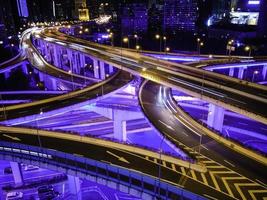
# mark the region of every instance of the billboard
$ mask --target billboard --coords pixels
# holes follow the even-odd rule
[[[256,26],[258,23],[259,16],[259,12],[243,12],[233,11],[235,12],[230,12],[230,16],[231,22],[232,24],[247,25],[251,25]]]

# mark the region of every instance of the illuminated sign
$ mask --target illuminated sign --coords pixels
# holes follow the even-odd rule
[[[233,24],[248,25],[257,25],[258,23],[259,13],[257,12],[230,12],[231,23]]]
[[[260,1],[258,0],[249,0],[248,3],[250,5],[259,5],[260,3]]]

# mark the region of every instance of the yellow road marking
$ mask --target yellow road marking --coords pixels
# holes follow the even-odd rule
[[[201,176],[203,180],[204,184],[208,185],[208,183],[206,177],[204,173],[201,173]]]
[[[249,194],[250,194],[253,200],[257,200],[257,199],[254,194],[255,193],[267,193],[267,190],[249,190]],[[267,197],[264,197],[264,199],[267,199]]]
[[[235,183],[234,185],[236,188],[242,199],[245,200],[247,199],[241,190],[240,187],[245,186],[245,187],[248,186],[258,186],[258,184],[254,183]]]
[[[194,180],[198,180],[197,179],[195,172],[192,170],[190,170],[192,177]]]
[[[221,191],[215,177],[213,174],[213,172],[209,171],[209,173],[214,184],[215,188],[219,191]]]
[[[171,165],[173,170],[176,171],[176,168],[174,164],[172,163]]]

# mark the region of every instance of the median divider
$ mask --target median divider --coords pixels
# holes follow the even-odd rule
[[[18,133],[20,134],[40,136],[53,138],[55,139],[59,139],[73,141],[85,143],[99,146],[111,148],[126,152],[138,154],[143,156],[147,156],[151,157],[156,158],[158,159],[159,155],[154,149],[152,150],[147,149],[130,145],[126,143],[121,142],[117,142],[106,139],[94,138],[95,137],[82,136],[73,134],[69,134],[62,132],[47,131],[45,130],[35,129],[15,127],[0,126],[0,130],[1,132],[5,132],[6,134],[11,133]],[[190,162],[170,155],[165,154],[161,154],[161,160],[164,161],[173,163],[178,165],[184,167],[201,172],[206,172],[207,169],[204,165]]]

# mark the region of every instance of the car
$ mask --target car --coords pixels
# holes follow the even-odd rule
[[[19,200],[23,199],[23,193],[21,192],[9,192],[8,194],[7,192],[6,199],[7,200]]]
[[[30,171],[37,170],[40,168],[38,166],[30,165],[26,165],[24,168],[25,171]]]
[[[46,193],[49,192],[54,191],[54,189],[52,185],[43,185],[45,186],[40,186],[38,189],[38,194]]]
[[[5,167],[4,170],[4,174],[12,174],[12,168],[10,167]]]

